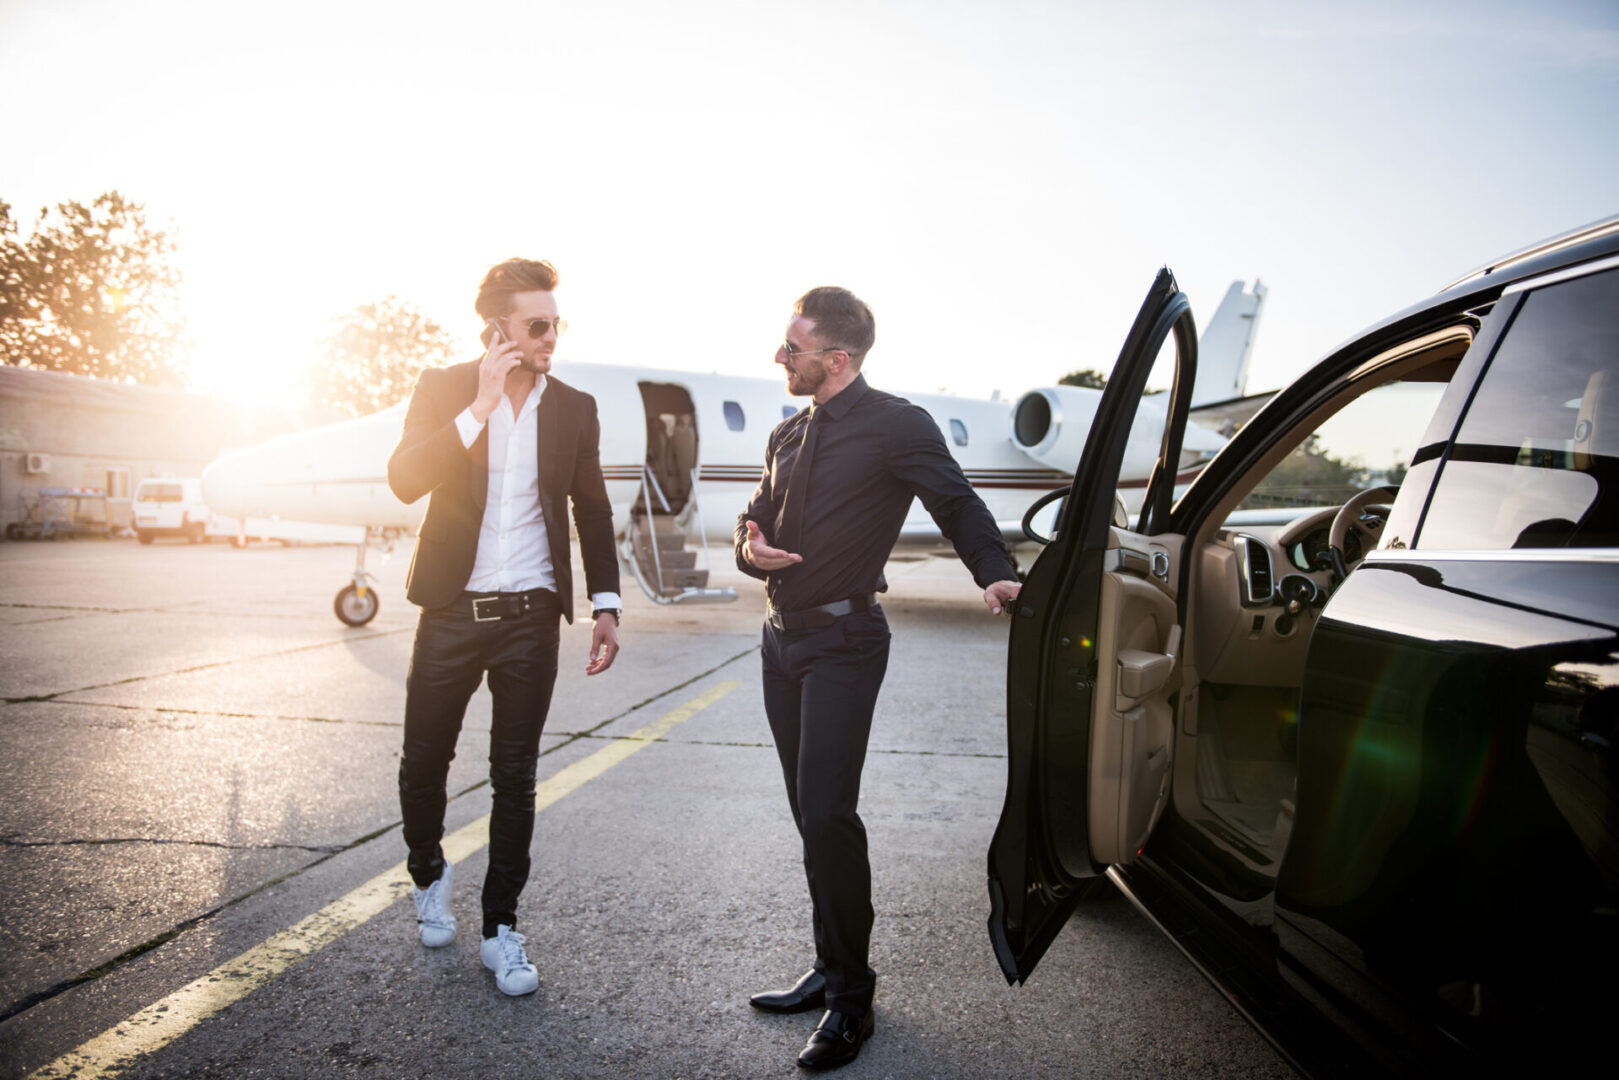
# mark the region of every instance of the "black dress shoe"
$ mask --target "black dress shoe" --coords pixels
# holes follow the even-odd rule
[[[754,995],[748,1000],[752,1006],[763,1011],[779,1013],[794,1013],[824,1007],[826,981],[824,975],[811,969],[790,990],[767,992]]]
[[[829,1069],[838,1067],[855,1060],[864,1041],[874,1033],[874,1019],[870,1011],[858,1017],[835,1011],[827,1011],[797,1059],[797,1065],[809,1069]]]

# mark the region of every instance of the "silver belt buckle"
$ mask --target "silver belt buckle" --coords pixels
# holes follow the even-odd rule
[[[502,598],[498,597],[474,598],[473,604],[474,622],[499,621],[502,617],[498,612],[495,614],[485,615],[480,605],[488,604],[497,605]]]

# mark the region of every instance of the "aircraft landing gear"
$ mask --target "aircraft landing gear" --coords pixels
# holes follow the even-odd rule
[[[365,583],[345,585],[336,595],[334,602],[334,612],[340,621],[349,626],[356,627],[363,626],[373,619],[379,610],[379,601],[376,589]]]
[[[385,559],[391,553],[401,529],[369,527],[364,541],[357,545],[356,561],[352,581],[339,590],[334,598],[333,609],[337,618],[346,625],[358,628],[369,623],[378,613],[380,601],[374,578],[365,568],[365,557],[368,547],[376,546],[383,550]]]

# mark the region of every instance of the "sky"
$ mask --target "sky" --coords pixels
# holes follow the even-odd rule
[[[1619,211],[1619,6],[1610,2],[1336,4],[874,0],[822,3],[487,0],[255,4],[0,0],[0,99],[8,102],[0,195],[26,227],[40,207],[118,189],[177,235],[198,388],[246,399],[290,401],[343,313],[391,294],[418,305],[478,355],[475,288],[488,266],[512,255],[550,259],[560,270],[559,304],[572,325],[557,363],[595,362],[776,377],[771,361],[795,297],[817,284],[849,286],[875,308],[879,335],[865,372],[881,388],[1011,397],[1081,367],[1108,370],[1158,266],[1168,265],[1205,321],[1232,280],[1261,278],[1269,291],[1253,354],[1250,390],[1279,387],[1343,340],[1501,254]]]

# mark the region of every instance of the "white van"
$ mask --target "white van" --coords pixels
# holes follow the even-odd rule
[[[141,544],[149,544],[161,536],[183,537],[190,543],[204,542],[211,513],[202,498],[200,479],[165,476],[144,479],[138,485],[133,502],[133,516],[137,537]]]

